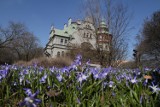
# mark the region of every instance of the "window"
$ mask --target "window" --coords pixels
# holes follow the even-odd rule
[[[62,51],[62,57],[64,57],[64,51]]]
[[[90,34],[90,38],[92,38],[92,34]]]
[[[67,43],[67,39],[65,39],[65,43]]]
[[[57,57],[60,57],[60,52],[57,52]]]
[[[63,39],[61,39],[61,43],[63,43]]]
[[[102,40],[102,36],[100,34],[99,39],[100,40]]]
[[[84,39],[86,35],[84,32]]]
[[[88,38],[89,34],[88,32],[86,37]]]
[[[106,46],[106,50],[109,51],[109,44],[107,42]]]

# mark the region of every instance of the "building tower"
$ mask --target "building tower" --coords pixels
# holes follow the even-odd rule
[[[102,20],[100,24],[98,29],[97,30],[97,41],[98,47],[101,49],[99,50],[108,51],[109,53],[111,45],[112,35],[110,34],[106,24],[104,20]]]
[[[97,46],[99,50],[99,55],[100,65],[101,65],[103,66],[107,64],[109,66],[111,63],[111,59],[110,61],[111,57],[111,47],[112,35],[110,34],[106,24],[104,20],[102,20],[100,24],[98,29],[97,30]]]

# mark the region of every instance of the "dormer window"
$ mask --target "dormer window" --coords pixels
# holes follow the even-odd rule
[[[66,34],[69,34],[67,33],[69,32],[65,31]]]
[[[75,27],[71,27],[74,29],[75,29]]]

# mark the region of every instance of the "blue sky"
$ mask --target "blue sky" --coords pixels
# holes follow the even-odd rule
[[[82,1],[80,0],[0,0],[0,26],[5,27],[7,26],[9,21],[20,22],[24,23],[28,28],[31,32],[32,32],[38,37],[41,42],[42,47],[43,46],[44,48],[49,38],[49,36],[50,28],[52,24],[57,28],[63,28],[64,23],[66,23],[70,17],[73,19],[81,19],[82,15],[81,9],[81,5]],[[121,1],[125,4],[128,5],[129,11],[133,12],[133,18],[132,18],[130,26],[135,28],[130,31],[129,38],[129,54],[128,59],[131,59],[133,47],[135,43],[135,35],[137,35],[141,27],[142,27],[143,21],[147,16],[149,16],[155,11],[160,9],[160,0],[115,0],[117,1]]]

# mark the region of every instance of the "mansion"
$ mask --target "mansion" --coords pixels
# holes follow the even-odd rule
[[[105,21],[101,21],[99,26],[96,30],[92,22],[88,19],[82,20],[72,21],[71,17],[68,21],[68,24],[64,24],[64,28],[61,30],[62,29],[57,29],[52,26],[51,27],[49,40],[45,47],[44,52],[45,56],[50,57],[54,57],[67,56],[69,51],[77,46],[81,46],[79,47],[85,46],[82,44],[89,43],[92,47],[94,50],[95,48],[96,50],[97,46],[101,49],[102,49],[106,51],[110,51],[110,48],[112,36],[109,32],[106,24]]]

